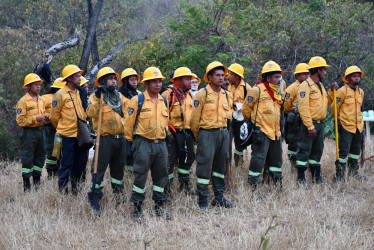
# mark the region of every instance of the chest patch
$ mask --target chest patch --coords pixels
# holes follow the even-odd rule
[[[251,103],[252,102],[254,98],[252,96],[248,96],[247,101],[249,103]]]
[[[304,98],[306,94],[304,91],[302,92],[300,92],[301,99],[302,98]]]
[[[286,93],[286,97],[285,95],[286,99],[288,99],[290,98],[290,94],[288,93]]]
[[[198,100],[194,100],[194,106],[196,109],[199,105],[199,101]]]
[[[57,101],[55,100],[53,101],[52,102],[52,106],[54,109],[57,105]]]
[[[20,109],[17,109],[17,113],[19,116],[22,112],[22,109],[18,108]]]

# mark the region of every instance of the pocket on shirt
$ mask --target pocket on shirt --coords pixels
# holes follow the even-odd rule
[[[209,120],[214,120],[217,115],[216,112],[216,105],[211,103],[209,103],[204,105],[204,111],[203,116],[204,114],[204,119]]]

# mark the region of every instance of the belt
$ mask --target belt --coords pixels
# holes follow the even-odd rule
[[[141,136],[137,135],[136,138],[146,141],[152,143],[160,143],[165,141],[165,139],[156,139],[154,140],[145,138]]]
[[[47,127],[52,127],[54,126],[50,123],[46,123],[48,124],[45,124],[42,126]]]
[[[108,138],[117,139],[124,138],[124,135],[122,134],[118,135],[110,135],[102,136]]]
[[[314,120],[312,121],[319,124],[320,123],[324,123],[324,120]]]
[[[191,129],[185,129],[186,134],[187,133],[191,133],[192,132]],[[176,132],[183,133],[183,129],[176,129]]]
[[[219,128],[205,129],[199,129],[202,131],[214,132],[219,131],[225,131],[228,129],[225,127],[221,127],[223,128]]]
[[[24,130],[40,130],[40,131],[44,128],[42,127],[23,127]]]

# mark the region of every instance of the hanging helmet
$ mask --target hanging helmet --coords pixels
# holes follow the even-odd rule
[[[191,76],[191,80],[195,78],[194,74],[193,74],[189,68],[185,67],[178,67],[180,68],[176,69],[174,73],[172,78],[169,80],[172,82],[174,82],[175,79],[179,77],[186,76]]]
[[[272,61],[267,61],[269,62],[266,62],[262,69],[261,73],[259,75],[260,78],[262,78],[263,74],[271,72],[280,72],[281,76],[282,75],[284,74],[284,70],[283,72],[280,67],[276,62]]]
[[[51,88],[55,88],[59,89],[63,88],[66,84],[66,82],[62,79],[64,78],[60,77],[56,79],[55,80],[52,86],[51,87]]]
[[[202,83],[201,82],[201,79],[195,74],[193,73],[191,74],[195,77],[192,79],[197,79],[198,80],[198,84]]]
[[[351,66],[347,68],[345,72],[345,75],[342,80],[345,82],[348,82],[347,76],[353,73],[360,73],[361,75],[361,79],[364,75],[364,74],[360,69],[359,67],[355,66]]]
[[[26,86],[32,83],[37,82],[43,83],[43,81],[38,75],[34,73],[31,73],[27,75],[26,76],[24,80],[24,84],[22,88],[25,89],[29,88]]]
[[[65,67],[62,72],[62,77],[65,82],[66,80],[69,76],[75,75],[74,74],[79,72],[80,73],[82,74],[83,73],[83,69],[82,71],[78,66],[74,65],[69,65]]]
[[[311,58],[308,65],[308,69],[323,67],[326,68],[330,67],[330,65],[328,65],[325,59],[319,56],[316,56]]]
[[[94,86],[100,86],[99,79],[104,76],[110,74],[115,74],[115,75],[117,79],[119,78],[119,74],[114,71],[111,67],[102,67],[104,68],[100,69],[97,75],[97,78],[94,84],[96,85]]]
[[[300,73],[309,73],[308,66],[308,64],[304,63],[300,63],[296,66],[295,71],[293,74],[296,75]]]
[[[217,61],[215,61],[211,63],[207,66],[206,73],[204,76],[204,81],[208,83],[211,82],[208,79],[208,73],[215,68],[219,67],[223,67],[224,69],[224,74],[226,77],[228,70],[228,68],[221,63]]]
[[[122,71],[121,75],[121,79],[119,80],[119,84],[123,85],[123,79],[129,76],[135,75],[136,77],[137,75],[138,83],[140,82],[140,75],[138,74],[137,73],[134,69],[130,68],[126,68],[126,69]]]
[[[238,75],[243,79],[244,77],[244,69],[242,65],[235,63],[233,64],[231,64],[228,69],[230,71]]]
[[[141,82],[141,83],[145,83],[143,82],[154,79],[159,79],[164,80],[166,79],[162,74],[160,70],[156,67],[148,67],[143,73],[143,78]]]
[[[81,81],[80,86],[82,86],[86,83],[90,81],[85,78],[86,77],[81,76]]]

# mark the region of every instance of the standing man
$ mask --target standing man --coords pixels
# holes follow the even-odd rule
[[[192,95],[192,97],[196,97],[194,96],[196,95],[198,91],[198,87],[201,82],[201,79],[196,76],[198,75],[194,74],[193,73],[194,78],[191,81],[191,87],[190,92]]]
[[[337,91],[336,96],[337,110],[339,125],[338,127],[339,131],[339,159],[336,163],[336,175],[335,180],[339,181],[344,179],[346,166],[347,157],[348,155],[348,174],[359,179],[365,179],[365,176],[360,175],[358,172],[359,166],[358,161],[361,149],[362,134],[364,126],[363,115],[361,109],[364,97],[364,91],[359,87],[360,81],[364,74],[357,66],[349,66],[346,70],[343,80],[346,84]],[[331,110],[332,114],[334,114],[334,105]],[[328,97],[332,96],[331,90]]]
[[[231,65],[228,69],[228,75],[229,85],[228,90],[233,99],[232,109],[233,109],[232,130],[232,136],[234,139],[235,147],[234,152],[234,156],[235,166],[238,166],[239,164],[243,164],[243,152],[244,148],[241,147],[240,142],[240,128],[244,121],[244,117],[243,117],[241,109],[244,102],[246,96],[251,87],[250,85],[244,82],[244,67],[236,63]]]
[[[67,84],[53,96],[51,115],[50,119],[56,130],[56,132],[62,136],[62,154],[61,165],[58,171],[58,184],[60,192],[68,193],[68,189],[67,184],[71,179],[72,193],[77,194],[78,190],[78,186],[84,175],[85,170],[86,149],[78,146],[77,132],[78,134],[77,116],[86,122],[86,114],[82,105],[82,102],[78,88],[81,82],[81,73],[84,72],[75,65],[68,65],[63,69],[62,74],[63,80]]]
[[[224,84],[224,78],[227,73],[228,69],[218,61],[214,61],[207,66],[206,72],[204,79],[208,84],[206,88],[200,89],[194,100],[194,105],[191,116],[191,128],[195,138],[198,142],[196,159],[197,193],[199,196],[198,204],[200,208],[206,210],[208,207],[207,199],[210,193],[208,185],[212,179],[214,193],[215,197],[211,206],[222,206],[226,208],[230,208],[234,205],[223,197],[223,193],[226,188],[225,178],[226,162],[226,156],[229,144],[229,137],[227,129],[227,120],[231,119],[230,114],[230,108],[231,104],[227,92],[220,87]]]
[[[111,67],[105,67],[100,69],[95,84],[98,88],[89,98],[87,111],[87,115],[92,118],[93,126],[96,133],[98,128],[100,105],[100,96],[103,95],[102,118],[101,122],[100,141],[97,170],[97,176],[94,190],[94,194],[99,200],[103,197],[102,190],[104,184],[103,180],[108,164],[110,169],[111,183],[112,190],[116,197],[117,201],[123,200],[123,192],[124,188],[123,181],[123,177],[124,173],[123,168],[126,152],[126,146],[124,136],[124,113],[122,103],[122,99],[120,95],[116,90],[117,80],[119,76]]]
[[[247,99],[243,105],[242,112],[245,119],[250,121],[256,126],[253,136],[253,143],[251,147],[252,151],[250,160],[248,182],[255,191],[260,180],[260,176],[266,160],[270,174],[275,182],[282,186],[282,150],[280,124],[280,117],[282,102],[283,104],[280,88],[280,84],[282,84],[281,77],[284,73],[276,62],[272,61],[268,61],[263,67],[259,77],[263,79],[255,84],[257,85],[248,91]]]
[[[49,120],[49,116],[45,116],[45,109],[43,100],[39,95],[41,82],[43,82],[38,75],[32,73],[25,76],[23,89],[28,89],[28,92],[17,102],[16,109],[17,116],[16,117],[16,121],[19,126],[23,128],[21,139],[21,146],[20,155],[22,166],[22,172],[24,192],[30,191],[31,186],[30,177],[33,177],[33,183],[37,189],[40,184],[40,179],[45,159],[45,152],[43,135],[42,130],[44,123]]]
[[[326,74],[326,69],[330,67],[322,57],[317,56],[311,58],[308,65],[310,76],[299,86],[297,99],[299,107],[298,109],[302,123],[299,131],[297,147],[299,148],[296,157],[296,167],[298,171],[298,175],[297,179],[300,184],[307,185],[305,174],[308,163],[312,178],[312,182],[320,183],[324,180],[321,176],[321,164],[320,162],[324,146],[324,120],[326,117],[328,106],[332,103],[328,99],[326,91],[322,83],[322,81]]]
[[[57,175],[58,168],[60,163],[57,157],[52,156],[52,152],[54,147],[54,141],[56,130],[54,126],[48,121],[44,124],[45,144],[45,148],[47,157],[46,160],[46,168],[49,179]],[[56,79],[51,87],[50,91],[46,94],[42,96],[44,102],[46,115],[49,117],[51,112],[52,106],[52,100],[54,95],[57,91],[65,86],[65,82],[62,80],[62,76]]]
[[[145,187],[149,169],[150,169],[153,183],[153,194],[152,198],[155,202],[155,211],[157,216],[164,216],[163,206],[167,197],[164,190],[168,182],[167,160],[168,154],[165,140],[168,123],[168,116],[167,101],[159,93],[162,87],[162,80],[166,79],[158,68],[154,67],[149,67],[144,71],[142,83],[146,84],[146,91],[132,98],[129,104],[128,113],[125,120],[125,136],[128,141],[133,142],[132,147],[134,159],[134,181],[132,193],[130,201],[134,203],[134,216],[136,220],[140,220],[142,213],[142,204],[145,198]],[[166,213],[166,219],[171,219],[171,215]]]
[[[175,70],[173,78],[169,81],[173,82],[173,86],[164,91],[162,95],[164,97],[168,100],[169,116],[169,130],[173,137],[172,143],[168,147],[169,159],[168,163],[169,177],[169,190],[173,180],[174,165],[178,164],[178,177],[180,185],[180,191],[184,190],[188,194],[192,194],[192,191],[190,187],[190,170],[195,158],[193,149],[194,147],[194,138],[191,131],[190,123],[193,99],[189,91],[191,87],[191,80],[195,80],[195,79],[191,71],[186,67],[181,67]]]
[[[284,105],[284,111],[287,116],[287,120],[288,132],[287,136],[288,144],[288,157],[291,163],[292,170],[296,168],[296,164],[297,144],[300,125],[298,117],[299,117],[297,108],[296,107],[298,93],[298,89],[301,83],[307,79],[309,75],[308,65],[305,63],[301,63],[296,66],[294,74],[296,78],[296,81],[287,87]]]

